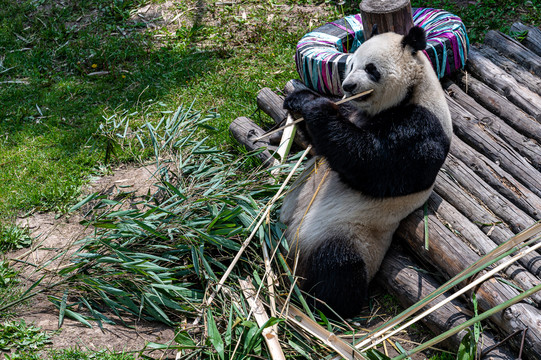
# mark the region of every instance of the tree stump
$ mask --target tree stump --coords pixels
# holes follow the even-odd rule
[[[404,35],[408,33],[413,26],[412,8],[409,0],[363,0],[360,5],[361,14],[363,26],[364,40],[368,40],[372,34],[373,26],[377,24],[378,33],[393,32]]]

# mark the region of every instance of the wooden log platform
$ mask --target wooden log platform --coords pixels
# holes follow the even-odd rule
[[[541,220],[541,31],[517,23],[512,26],[513,31],[531,30],[522,44],[508,36],[494,31],[488,33],[484,44],[471,50],[466,70],[442,81],[453,120],[454,136],[449,155],[436,181],[433,193],[428,202],[428,214],[420,208],[403,221],[396,234],[396,246],[407,248],[411,255],[391,250],[384,261],[377,281],[391,293],[396,295],[405,307],[410,305],[439,285],[442,279],[450,278],[511,237]],[[541,359],[541,293],[537,292],[527,299],[490,318],[492,334],[488,332],[488,343],[492,344],[518,330],[527,328],[522,359]],[[516,295],[541,283],[541,253],[535,251],[502,271],[498,277],[487,281],[475,289],[480,312],[485,311]],[[463,297],[425,320],[425,324],[435,332],[443,332],[451,326],[450,319],[461,322],[471,316],[471,298]],[[263,89],[257,99],[258,106],[278,123],[287,115],[282,108],[283,96],[292,91],[304,87],[299,81],[293,80],[286,84],[283,93],[277,94],[268,89]],[[516,336],[483,358],[517,359],[520,346],[520,336]],[[440,280],[419,270],[427,267],[440,273]],[[429,250],[424,250],[426,221],[428,225]],[[308,144],[305,138],[298,138],[295,143],[300,149]],[[455,351],[459,337],[449,339]]]

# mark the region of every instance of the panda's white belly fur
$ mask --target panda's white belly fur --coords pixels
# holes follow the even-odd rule
[[[392,240],[393,235],[401,220],[424,203],[431,193],[432,188],[411,195],[382,199],[375,199],[364,195],[342,182],[338,174],[330,169],[324,159],[318,158],[308,163],[305,171],[293,185],[283,204],[280,218],[288,227],[285,235],[288,241],[290,249],[289,259],[293,259],[296,253],[300,252],[303,258],[309,258],[311,252],[328,239],[338,236],[352,240],[353,251],[360,253],[365,260],[368,281],[374,277]],[[302,264],[298,264],[298,269],[302,273]]]

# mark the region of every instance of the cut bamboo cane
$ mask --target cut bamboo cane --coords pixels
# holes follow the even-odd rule
[[[287,321],[300,328],[311,335],[319,339],[324,344],[338,353],[345,359],[367,359],[355,350],[352,346],[324,328],[311,319],[298,309],[289,303],[286,311],[281,311],[286,314],[285,316]]]
[[[254,141],[258,141],[262,139],[270,136],[289,127],[293,126],[305,120],[303,118],[299,118],[284,126],[274,130],[266,133],[254,139]],[[358,98],[369,94],[373,92],[373,90],[368,90],[354,95],[348,98],[345,98],[336,102],[335,104],[338,105],[345,103]]]
[[[535,249],[541,247],[541,242],[534,247],[529,248],[516,255],[492,269],[486,272],[480,277],[471,282],[465,286],[462,287],[447,298],[442,298],[423,312],[417,315],[412,319],[394,329],[381,338],[374,341],[367,339],[355,346],[358,348],[362,348],[361,352],[364,352],[401,331],[414,324],[418,321],[444,306],[448,303],[477,286],[481,286],[481,284],[494,276],[508,266],[529,252],[535,251]]]
[[[415,253],[444,271],[450,277],[455,275],[468,265],[479,258],[470,247],[461,241],[443,224],[439,221],[434,213],[430,212],[428,216],[430,245],[430,251],[423,250],[424,242],[422,241],[425,229],[423,211],[419,210],[410,215],[401,225],[398,230],[398,235],[409,243]],[[526,304],[515,304],[502,313],[494,315],[490,319],[497,325],[499,330],[507,334],[511,333],[518,329],[529,328],[529,332],[527,335],[525,351],[534,359],[541,351],[541,328],[537,325],[541,319],[541,314],[538,309]],[[518,294],[515,289],[495,279],[490,279],[479,286],[476,292],[479,308],[483,311],[490,309],[514,297]]]
[[[426,297],[441,285],[430,275],[426,272],[417,270],[423,268],[403,251],[391,249],[383,261],[377,281],[385,287],[387,291],[395,296],[401,304],[406,308]],[[421,320],[434,334],[440,334],[453,327],[463,323],[471,318],[471,311],[467,309],[460,299],[454,299]],[[488,349],[497,343],[490,330],[484,330],[482,338],[478,345],[481,351]],[[490,352],[490,359],[512,360],[516,358],[506,349],[500,346]],[[457,349],[466,332],[460,332],[443,342],[451,349]],[[448,297],[449,293],[445,293],[436,299],[436,301]]]
[[[250,307],[250,310],[254,317],[259,327],[261,327],[266,324],[269,319],[262,303],[257,296],[255,289],[252,284],[249,280],[239,280],[240,286],[247,301]],[[285,360],[285,356],[278,340],[277,334],[272,326],[271,326],[264,329],[261,334],[267,345],[270,355],[273,360],[283,359]]]
[[[278,125],[282,124],[287,117],[288,112],[283,107],[284,98],[278,95],[268,88],[264,88],[257,94],[257,101],[258,107],[271,117],[275,122]],[[294,138],[294,142],[299,148],[304,149],[309,145],[306,135],[301,129],[297,128]],[[270,139],[273,139],[271,135]]]
[[[467,244],[477,251],[482,256],[489,253],[499,245],[497,244],[449,203],[438,195],[437,193],[433,193],[428,201],[430,207],[435,214],[451,229]],[[541,280],[518,263],[509,265],[503,272],[518,286],[523,289],[529,289],[541,283]],[[537,305],[541,305],[541,294],[533,294],[532,299]],[[531,258],[536,255],[535,253],[524,257]],[[500,264],[508,258],[504,258],[497,263]]]

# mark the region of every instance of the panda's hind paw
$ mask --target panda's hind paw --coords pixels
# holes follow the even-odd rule
[[[309,90],[299,90],[290,94],[285,98],[283,107],[287,110],[298,113],[302,113],[303,107],[308,103],[320,97],[311,91]]]

